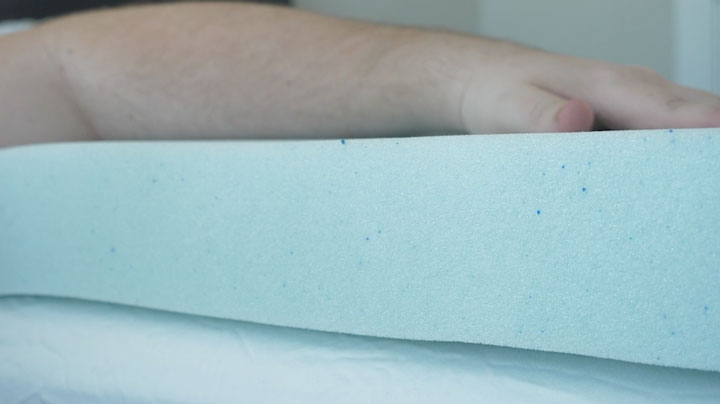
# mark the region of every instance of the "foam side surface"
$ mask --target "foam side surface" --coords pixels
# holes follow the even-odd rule
[[[64,296],[269,324],[392,338],[470,342],[577,354],[670,366],[720,371],[720,133],[719,129],[556,134],[459,136],[421,138],[307,141],[100,143],[43,145],[0,150],[0,295],[37,295]]]

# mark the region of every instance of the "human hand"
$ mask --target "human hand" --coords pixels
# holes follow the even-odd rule
[[[602,129],[644,129],[665,128],[720,127],[720,96],[674,84],[653,71],[644,67],[620,65],[545,52],[515,44],[478,38],[472,38],[473,45],[466,44],[465,52],[471,56],[457,64],[467,70],[468,83],[457,96],[461,99],[459,118],[465,131],[471,133],[556,132],[584,131]],[[468,52],[469,46],[476,46],[476,52]]]

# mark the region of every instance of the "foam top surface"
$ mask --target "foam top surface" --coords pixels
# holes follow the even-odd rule
[[[0,295],[28,294],[73,297],[277,325],[394,338],[471,342],[579,354],[645,363],[720,371],[720,208],[720,129],[569,134],[496,135],[385,139],[306,141],[182,142],[64,144],[12,148],[0,151]]]

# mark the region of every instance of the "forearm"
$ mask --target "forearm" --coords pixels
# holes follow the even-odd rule
[[[469,72],[461,71],[459,58],[471,57],[458,43],[458,37],[442,33],[340,20],[284,8],[236,4],[192,4],[179,6],[144,7],[83,14],[56,20],[39,28],[59,66],[69,99],[76,103],[92,130],[103,138],[290,137],[374,136],[462,131],[461,97]],[[445,36],[452,37],[452,44],[441,46]]]
[[[92,140],[93,136],[80,111],[68,93],[66,84],[62,78],[60,69],[44,46],[42,37],[33,30],[21,34],[9,35],[0,37],[0,100],[0,147],[31,143],[76,140]]]

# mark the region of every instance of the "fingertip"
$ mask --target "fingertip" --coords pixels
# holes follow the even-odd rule
[[[591,105],[584,101],[577,99],[572,99],[563,105],[558,112],[556,116],[556,123],[559,131],[564,132],[575,132],[592,130],[594,119],[594,113]]]

